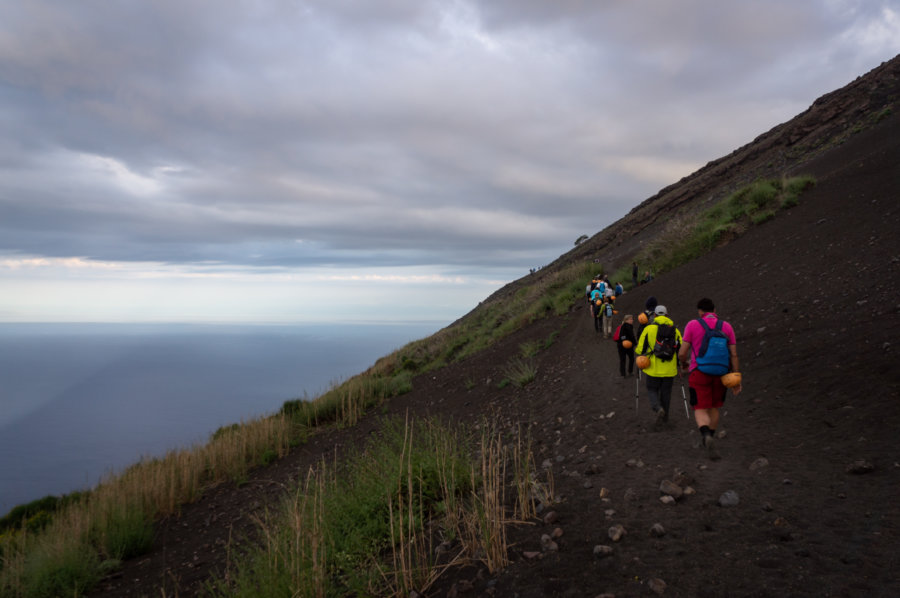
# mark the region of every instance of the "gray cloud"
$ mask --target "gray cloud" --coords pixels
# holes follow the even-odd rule
[[[582,233],[594,233],[661,188],[806,108],[813,100],[893,56],[900,47],[896,2],[733,3],[699,0],[674,4],[638,2],[428,2],[399,0],[376,2],[59,2],[4,3],[0,15],[0,249],[11,254],[175,263],[221,263],[243,268],[329,264],[443,265],[460,269],[502,265],[527,267],[554,258]]]

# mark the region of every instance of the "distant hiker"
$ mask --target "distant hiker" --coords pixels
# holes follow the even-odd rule
[[[637,263],[633,261],[632,268],[632,279],[633,287],[639,286],[638,285],[638,276],[639,272]]]
[[[739,372],[739,365],[734,330],[729,323],[718,318],[713,301],[707,297],[697,302],[699,318],[688,323],[685,328],[683,343],[677,356],[684,368],[689,370],[690,403],[694,411],[695,421],[701,435],[701,443],[708,451],[710,458],[717,459],[718,455],[715,450],[715,436],[719,420],[719,410],[724,402],[727,390],[720,377],[728,372]],[[741,392],[742,387],[740,383],[731,388],[735,396]]]
[[[626,377],[626,357],[628,361],[627,376],[632,376],[634,371],[635,349],[637,342],[634,332],[633,325],[634,320],[633,315],[624,315],[623,322],[617,330],[614,339],[617,343],[619,359],[620,373],[622,377]],[[627,347],[623,346],[626,341],[631,344]]]
[[[655,317],[655,309],[658,304],[658,302],[655,296],[649,296],[645,303],[645,309],[638,317],[638,326],[636,331],[636,335],[639,339],[645,327],[651,323]]]
[[[615,296],[615,291],[612,285],[608,283],[606,283],[606,285],[604,293],[604,297],[609,298],[614,298]]]
[[[615,286],[614,293],[616,297],[620,296],[624,293],[624,289],[621,283],[617,282]]]
[[[613,301],[610,297],[605,297],[601,308],[601,312],[604,336],[604,338],[610,338],[612,335],[612,322],[615,311]]]
[[[646,385],[651,408],[657,415],[655,427],[659,430],[668,419],[673,379],[678,373],[676,356],[683,337],[668,316],[666,306],[658,305],[654,309],[655,317],[652,323],[646,325],[638,340],[637,354],[648,356],[650,365],[643,370],[647,380]]]
[[[603,300],[603,295],[599,288],[600,287],[595,287],[591,292],[589,300],[590,302],[591,315],[596,333],[600,331],[602,314],[601,313],[601,308]]]
[[[653,277],[650,271],[649,270],[645,272],[645,275],[642,281],[642,285],[650,282],[653,278]]]

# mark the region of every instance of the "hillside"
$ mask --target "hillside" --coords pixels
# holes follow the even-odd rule
[[[643,386],[635,408],[635,379],[619,377],[615,345],[595,334],[583,301],[565,315],[537,321],[477,355],[413,379],[413,391],[390,401],[384,411],[368,414],[357,427],[324,431],[280,461],[254,472],[244,486],[221,485],[158,526],[153,551],[103,581],[91,596],[192,596],[212,571],[223,573],[233,539],[254,530],[253,516],[272,503],[310,467],[361,446],[383,417],[408,414],[474,422],[493,412],[507,425],[531,424],[537,462],[553,469],[556,522],[531,521],[511,530],[510,567],[494,576],[478,565],[447,571],[427,596],[647,596],[661,579],[669,596],[900,596],[900,503],[895,499],[900,483],[900,405],[900,375],[893,363],[900,326],[900,241],[900,114],[886,108],[898,98],[899,57],[819,100],[806,112],[641,203],[630,214],[539,272],[505,287],[487,301],[497,301],[570,262],[599,257],[613,268],[626,263],[653,231],[647,227],[681,210],[693,210],[759,176],[808,173],[818,180],[796,206],[711,253],[624,295],[619,314],[638,312],[650,294],[666,305],[679,327],[697,315],[694,306],[701,296],[713,297],[720,314],[735,325],[745,382],[743,394],[728,399],[721,427],[720,461],[711,461],[695,446],[699,437],[682,410],[680,383],[676,380],[671,421],[656,433]],[[536,356],[537,378],[527,386],[497,388],[503,367],[526,340],[546,340],[555,333],[555,341]],[[661,481],[676,480],[697,490],[671,506],[659,502]],[[561,529],[557,552],[542,552],[540,535]],[[730,489],[740,497],[736,507],[719,507],[718,498]],[[613,543],[606,531],[618,523],[629,533]],[[594,556],[595,545],[612,545],[611,556]],[[666,532],[657,538],[648,531],[658,522]]]

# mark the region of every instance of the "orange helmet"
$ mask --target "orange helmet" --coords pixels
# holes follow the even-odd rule
[[[629,349],[630,348],[634,345],[633,344],[630,340],[623,340],[622,345],[625,349]]]
[[[638,320],[640,324],[645,325],[648,323],[648,316],[644,313],[643,312],[638,315]]]
[[[636,364],[638,368],[642,370],[648,368],[650,365],[650,358],[646,355],[641,355],[636,358]]]
[[[741,384],[742,377],[740,372],[731,372],[721,376],[721,380],[724,386],[731,388],[735,387]]]

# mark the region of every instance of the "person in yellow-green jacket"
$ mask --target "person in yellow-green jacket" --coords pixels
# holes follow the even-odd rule
[[[651,323],[644,327],[637,344],[637,354],[649,356],[650,365],[642,371],[647,380],[646,385],[650,406],[656,414],[655,428],[659,430],[668,419],[674,377],[678,374],[678,363],[676,357],[682,341],[682,335],[669,317],[665,306],[657,305],[655,309],[655,317]]]

